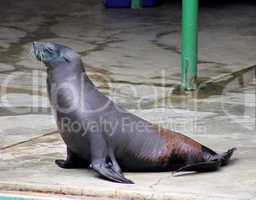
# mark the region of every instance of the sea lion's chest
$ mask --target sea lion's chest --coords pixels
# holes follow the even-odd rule
[[[81,110],[80,101],[81,103],[80,95],[76,92],[78,91],[75,86],[67,83],[67,84],[58,85],[53,82],[52,83],[48,77],[47,84],[48,94],[52,109],[52,112],[55,118],[59,132],[62,138],[70,150],[79,154],[86,159],[88,159],[90,154],[89,143],[88,134],[87,136],[86,127],[87,125],[83,115],[80,110]]]
[[[83,123],[82,119],[76,118],[78,117],[73,114],[69,114],[69,115],[58,112],[55,111],[56,119],[57,124],[59,132],[62,138],[66,144],[68,148],[80,155],[85,159],[89,159],[90,155],[90,148],[88,132],[86,130],[86,124]]]

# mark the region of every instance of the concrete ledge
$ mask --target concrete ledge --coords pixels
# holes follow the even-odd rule
[[[129,188],[130,189],[113,188],[112,190],[90,186],[87,186],[83,188],[73,187],[68,187],[43,185],[39,185],[23,183],[20,184],[0,182],[0,190],[15,191],[24,191],[35,192],[48,193],[66,195],[86,196],[91,197],[103,197],[117,199],[124,199],[129,200],[133,199],[140,200],[203,200],[208,199],[215,200],[213,199],[219,200],[223,199],[228,200],[234,199],[236,197],[212,195],[202,196],[201,194],[191,193],[184,194],[176,193],[163,193],[151,191],[152,192],[138,189],[136,186],[133,189]]]

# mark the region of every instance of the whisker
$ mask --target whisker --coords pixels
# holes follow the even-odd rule
[[[29,53],[30,56],[33,57],[34,51],[33,47],[31,47]],[[36,53],[36,52],[35,51],[35,53]]]
[[[39,50],[38,54],[39,53],[40,60],[42,61],[43,58],[42,51]]]
[[[42,52],[40,49],[39,52],[40,60],[43,61],[43,57]],[[40,66],[43,67],[43,62],[41,62]]]
[[[45,58],[45,53],[46,52],[42,51],[42,58]]]

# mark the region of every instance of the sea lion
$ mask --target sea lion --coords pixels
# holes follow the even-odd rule
[[[159,127],[129,112],[117,105],[99,91],[88,77],[85,71],[81,60],[78,54],[71,48],[58,44],[52,43],[34,42],[33,47],[36,58],[40,61],[44,63],[47,68],[47,84],[49,99],[55,115],[59,131],[63,139],[67,146],[67,156],[66,160],[56,160],[56,164],[62,168],[72,168],[91,167],[102,176],[107,179],[115,182],[124,183],[134,183],[123,176],[122,170],[131,171],[176,171],[174,172],[188,171],[205,172],[218,170],[222,166],[227,164],[235,149],[235,147],[222,154],[218,154],[212,150],[186,136],[176,132]]]

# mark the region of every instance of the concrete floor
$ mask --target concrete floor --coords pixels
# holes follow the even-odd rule
[[[199,74],[202,90],[195,94],[181,95],[178,91],[180,58],[179,40],[180,24],[180,3],[171,2],[158,8],[137,10],[121,9],[107,10],[102,7],[101,1],[89,0],[72,1],[64,0],[47,0],[43,1],[27,0],[22,1],[2,0],[0,10],[0,83],[1,87],[0,116],[0,193],[8,190],[51,193],[129,199],[256,199],[256,156],[256,93],[255,89],[256,59],[256,3],[241,1],[204,5],[200,10],[200,43]],[[126,175],[137,184],[128,186],[112,183],[99,179],[95,173],[89,170],[61,170],[54,165],[54,160],[65,156],[65,146],[56,131],[56,126],[51,114],[46,92],[45,77],[45,68],[35,60],[31,52],[31,41],[57,41],[75,49],[81,55],[87,71],[100,90],[109,96],[115,101],[136,114],[153,122],[186,134],[220,152],[234,146],[239,148],[231,165],[213,173],[172,177],[172,173],[127,173]]]

